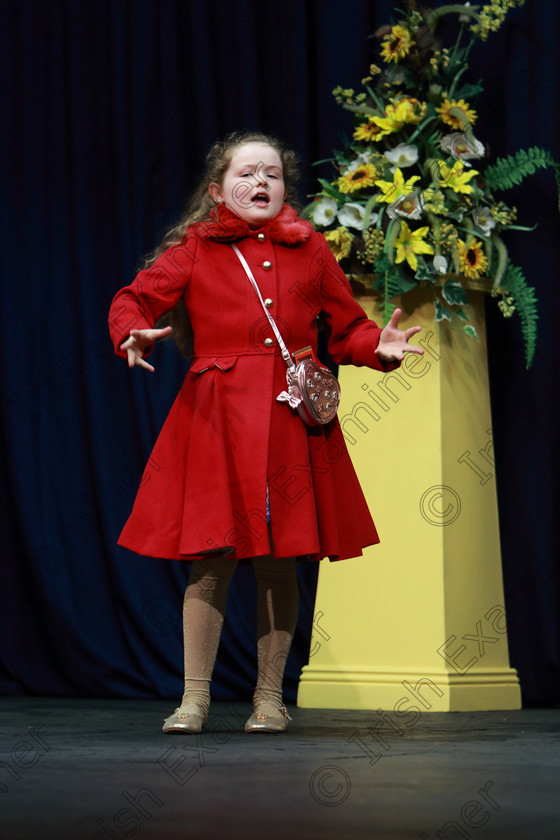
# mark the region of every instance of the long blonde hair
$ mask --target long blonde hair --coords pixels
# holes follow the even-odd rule
[[[188,200],[184,211],[179,220],[167,230],[160,244],[146,256],[143,268],[148,268],[165,250],[182,242],[189,226],[196,222],[208,219],[215,204],[208,192],[209,185],[214,182],[221,186],[235,150],[240,146],[249,143],[263,143],[275,149],[281,158],[286,192],[286,201],[293,207],[299,210],[299,202],[297,192],[297,183],[299,179],[298,158],[294,151],[285,147],[276,137],[259,132],[234,132],[229,134],[222,140],[214,143],[207,154],[205,174]],[[180,351],[186,358],[191,358],[191,351],[186,348],[192,346],[192,331],[188,315],[182,300],[159,320],[158,325],[172,325],[173,331],[170,337],[175,340]]]

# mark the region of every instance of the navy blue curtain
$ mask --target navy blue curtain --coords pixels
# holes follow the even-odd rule
[[[181,602],[189,567],[179,563],[138,557],[115,545],[130,509],[146,459],[184,376],[186,364],[170,344],[155,348],[155,376],[132,370],[112,354],[105,322],[114,291],[131,280],[141,260],[180,212],[202,169],[205,152],[214,140],[235,129],[260,129],[278,134],[299,151],[303,164],[302,198],[317,189],[312,161],[328,157],[351,126],[349,115],[335,104],[330,91],[337,84],[357,87],[374,56],[367,36],[391,17],[392,1],[356,0],[345,4],[324,0],[232,0],[208,3],[201,0],[22,0],[4,3],[0,55],[3,115],[0,156],[3,168],[0,236],[2,328],[1,498],[0,691],[5,694],[178,698],[182,689]],[[559,306],[555,247],[560,233],[552,178],[541,174],[517,192],[521,223],[540,222],[538,231],[512,244],[513,258],[524,266],[541,299],[539,348],[533,370],[525,371],[518,323],[505,323],[491,306],[488,311],[496,463],[512,664],[520,670],[525,704],[556,705],[560,700],[558,548],[553,483],[559,465],[552,404],[560,373],[555,354],[553,319]],[[555,111],[559,80],[556,38],[560,14],[545,4],[528,3],[487,45],[473,52],[474,74],[484,77],[487,91],[480,105],[479,132],[496,156],[532,145],[560,149]],[[250,699],[255,679],[255,586],[251,567],[235,574],[213,687],[217,699]],[[299,674],[308,657],[317,565],[299,563],[301,616],[287,671],[286,698],[293,703]]]

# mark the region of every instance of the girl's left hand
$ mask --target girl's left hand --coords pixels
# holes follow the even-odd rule
[[[397,307],[393,313],[389,322],[382,332],[380,338],[378,346],[375,352],[383,361],[390,362],[401,361],[404,357],[404,353],[409,352],[421,355],[425,352],[421,347],[417,347],[408,343],[408,340],[422,329],[420,326],[411,327],[404,331],[398,329],[398,323],[403,311]]]

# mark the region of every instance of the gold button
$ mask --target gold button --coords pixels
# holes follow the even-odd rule
[[[270,338],[266,338],[264,341],[265,346],[270,347],[274,344],[273,339],[269,337]]]
[[[269,308],[273,306],[273,300],[269,298],[266,298],[264,302],[266,307]]]
[[[270,261],[266,260],[267,261],[264,261],[262,265],[263,269],[268,270],[269,270],[272,268],[272,264]]]
[[[260,242],[264,242],[266,237],[264,233],[259,233],[257,236],[258,241]]]

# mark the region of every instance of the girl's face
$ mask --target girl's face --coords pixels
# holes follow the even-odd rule
[[[283,176],[282,162],[279,153],[269,145],[256,142],[250,142],[238,147],[232,156],[221,185],[214,182],[209,186],[209,192],[214,201],[225,203],[253,228],[258,228],[277,215],[282,208],[286,193]]]

